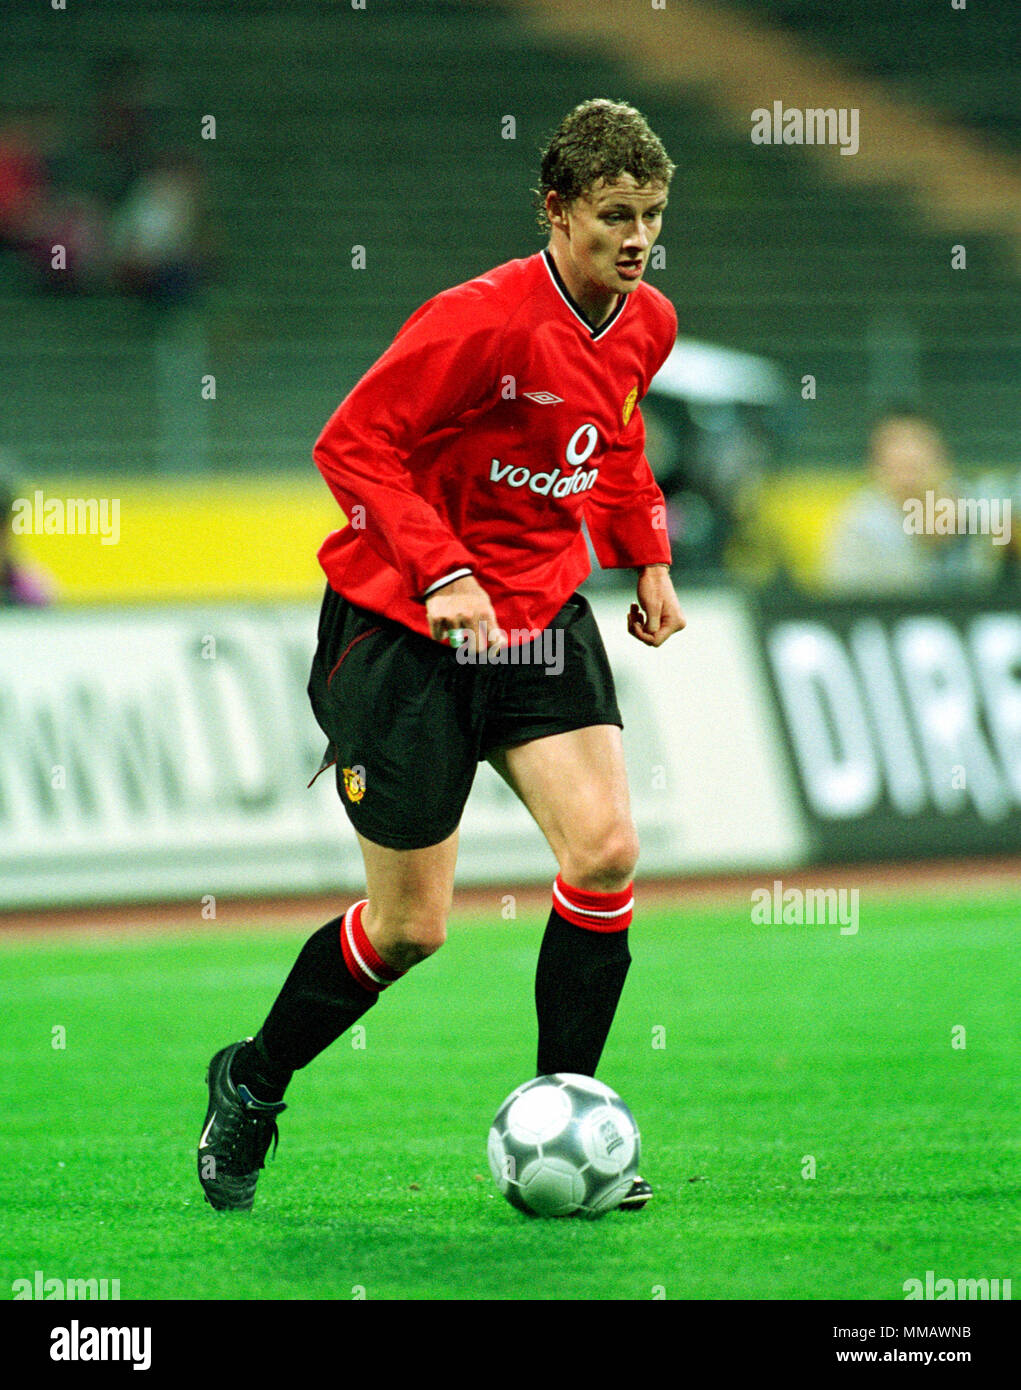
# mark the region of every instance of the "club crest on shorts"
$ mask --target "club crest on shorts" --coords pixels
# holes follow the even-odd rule
[[[622,406],[622,416],[623,424],[627,427],[638,399],[638,388],[634,386],[625,399]]]
[[[345,792],[349,800],[353,803],[357,803],[361,801],[364,795],[366,787],[364,772],[363,768],[355,766],[355,768],[343,767],[342,772]]]

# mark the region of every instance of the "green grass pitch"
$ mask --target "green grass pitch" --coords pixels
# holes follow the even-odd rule
[[[640,909],[631,937],[635,962],[600,1073],[629,1102],[643,1131],[643,1169],[658,1195],[642,1214],[613,1213],[597,1222],[529,1220],[494,1191],[485,1161],[486,1131],[499,1103],[534,1067],[533,969],[544,918],[533,912],[504,923],[496,894],[492,916],[455,917],[447,946],[396,986],[366,1018],[363,1048],[344,1038],[294,1080],[276,1158],[268,1163],[251,1216],[215,1214],[202,1200],[193,1156],[205,1110],[204,1068],[213,1050],[257,1028],[309,928],[226,932],[218,926],[89,939],[0,938],[1,1298],[19,1278],[119,1278],[122,1299],[902,1299],[906,1279],[1018,1276],[1017,937],[1021,895],[880,897],[863,887],[858,935],[823,926],[753,926],[745,905]]]

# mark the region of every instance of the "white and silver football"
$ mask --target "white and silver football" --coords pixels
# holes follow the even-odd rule
[[[615,1209],[629,1190],[638,1171],[641,1136],[630,1110],[614,1090],[592,1077],[567,1072],[531,1079],[515,1089],[500,1106],[489,1133],[488,1152],[490,1169],[497,1187],[515,1207],[529,1214],[547,1217],[579,1215],[595,1218]]]

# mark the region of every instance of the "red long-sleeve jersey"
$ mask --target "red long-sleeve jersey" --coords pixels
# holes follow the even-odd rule
[[[317,554],[331,586],[350,601],[429,635],[424,600],[432,590],[460,574],[472,573],[489,594],[500,627],[510,635],[544,628],[591,569],[581,523],[585,519],[601,567],[630,567],[670,561],[663,497],[644,454],[644,428],[638,404],[675,342],[677,323],[673,307],[661,293],[644,283],[620,300],[609,318],[594,330],[569,294],[548,251],[513,261],[429,299],[403,326],[392,344],[338,407],[315,444],[314,459],[347,518],[347,525],[327,537]]]

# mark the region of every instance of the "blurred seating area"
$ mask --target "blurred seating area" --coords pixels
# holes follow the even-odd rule
[[[795,35],[805,43],[858,70],[881,80],[891,91],[924,106],[935,106],[966,126],[973,126],[1015,153],[1021,141],[1021,68],[1016,61],[1021,30],[1017,6],[997,0],[992,3],[933,4],[931,0],[821,0],[724,0],[731,9],[746,11]]]

